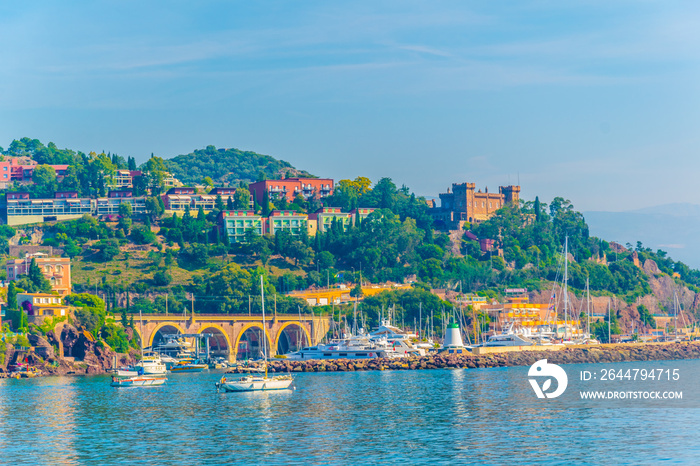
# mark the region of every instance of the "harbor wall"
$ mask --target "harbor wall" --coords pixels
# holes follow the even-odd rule
[[[296,361],[277,359],[270,362],[270,369],[275,372],[320,372],[378,370],[410,370],[460,368],[483,368],[517,366],[529,366],[542,359],[547,359],[550,363],[561,364],[594,363],[606,363],[632,361],[670,360],[689,359],[700,359],[700,342],[683,342],[685,343],[596,345],[573,347],[565,347],[557,350],[549,349],[540,351],[515,351],[485,354],[452,354],[440,353],[419,357],[392,359],[388,358]]]
[[[475,355],[493,354],[528,351],[557,351],[566,347],[563,345],[550,345],[542,346],[535,345],[531,346],[514,346],[492,347],[477,347],[472,349],[471,353]]]

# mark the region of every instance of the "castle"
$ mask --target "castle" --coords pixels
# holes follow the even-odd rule
[[[452,183],[452,193],[449,188],[446,193],[439,193],[441,206],[429,209],[436,227],[448,230],[454,230],[461,229],[461,225],[465,222],[474,223],[480,223],[492,217],[496,211],[507,203],[519,203],[520,186],[501,186],[498,193],[489,193],[487,187],[484,192],[476,191],[476,183]]]

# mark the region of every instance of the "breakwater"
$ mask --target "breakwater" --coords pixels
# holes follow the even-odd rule
[[[541,359],[547,359],[550,363],[563,364],[590,363],[606,363],[630,361],[674,360],[685,359],[700,359],[700,343],[692,342],[661,344],[626,344],[581,346],[561,349],[557,351],[525,351],[488,354],[483,355],[435,353],[421,357],[399,358],[351,359],[294,361],[282,359],[277,359],[269,362],[269,369],[274,372],[333,372],[391,370],[414,370],[456,368],[483,368],[517,366],[529,366]]]

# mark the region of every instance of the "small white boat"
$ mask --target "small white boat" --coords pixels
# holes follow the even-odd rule
[[[291,374],[268,377],[267,368],[267,352],[266,345],[263,344],[263,360],[264,374],[260,375],[247,375],[228,382],[225,375],[215,384],[217,391],[223,390],[227,392],[282,390],[289,389],[293,382]],[[265,308],[263,276],[261,274],[260,279],[262,310],[262,318],[263,326],[265,326]]]
[[[143,369],[143,374],[148,375],[162,375],[166,374],[167,370],[166,366],[161,359],[160,355],[154,352],[148,352],[143,355],[141,360],[133,368],[138,371],[139,369]]]
[[[113,387],[126,387],[149,386],[154,386],[163,385],[167,379],[166,377],[152,376],[137,376],[118,379],[116,376],[113,376],[110,385]]]
[[[272,390],[280,390],[289,389],[293,382],[292,375],[282,375],[269,377],[265,375],[248,375],[228,382],[224,375],[220,381],[216,383],[217,390],[223,390],[227,392],[261,391]]]

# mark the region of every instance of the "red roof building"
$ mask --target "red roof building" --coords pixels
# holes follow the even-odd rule
[[[260,204],[263,202],[264,193],[268,191],[269,199],[273,202],[277,199],[286,198],[287,202],[292,202],[297,195],[301,195],[305,200],[316,199],[321,199],[333,194],[333,179],[307,178],[289,178],[280,180],[268,180],[256,182],[249,185],[249,189],[255,200]]]

